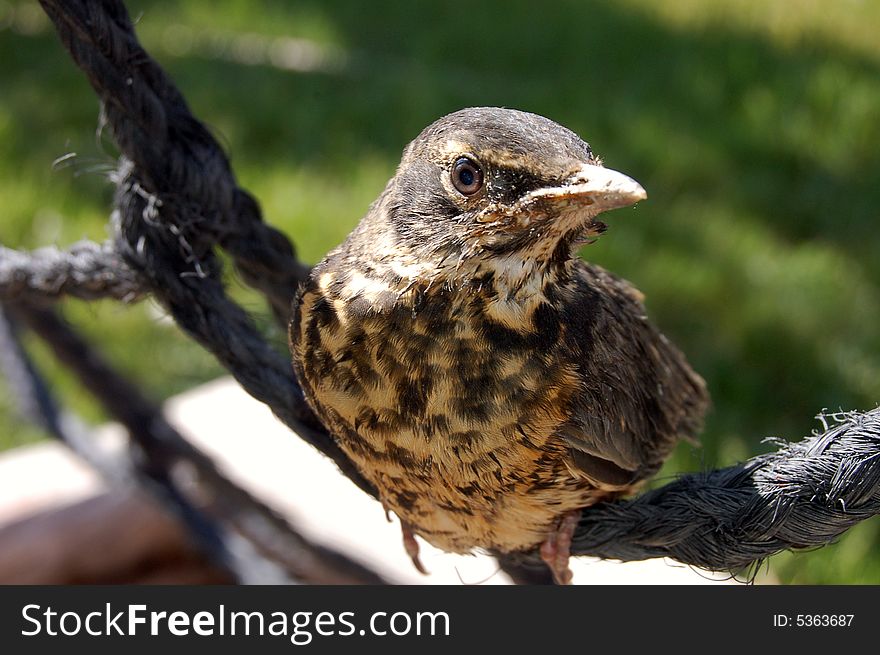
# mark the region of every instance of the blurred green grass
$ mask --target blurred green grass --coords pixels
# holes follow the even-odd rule
[[[634,175],[648,189],[649,201],[610,217],[610,233],[582,254],[632,280],[647,294],[649,311],[707,379],[715,402],[700,450],[682,445],[662,474],[726,465],[767,449],[762,437],[799,438],[817,426],[812,417],[822,408],[873,408],[880,400],[880,148],[880,3],[845,0],[831,5],[814,0],[699,0],[558,2],[535,9],[533,3],[386,3],[224,0],[211,3],[130,0],[143,43],[170,72],[196,112],[226,143],[241,183],[261,200],[266,217],[293,238],[304,261],[315,262],[351,229],[393,172],[402,147],[425,125],[446,112],[472,105],[507,105],[547,115],[581,133],[610,166]],[[104,237],[111,190],[104,174],[113,165],[112,147],[95,137],[97,103],[33,2],[0,3],[0,242],[26,248]],[[153,396],[159,399],[222,373],[216,363],[165,323],[154,307],[68,302],[63,311]],[[846,534],[834,548],[773,558],[769,568],[782,581],[804,583],[880,583],[880,523],[875,519]],[[345,65],[298,71],[285,69],[270,46],[278,36],[309,39]],[[32,349],[65,400],[93,421],[102,413],[36,343]],[[0,395],[0,449],[38,438],[39,434],[16,417],[8,392]],[[69,165],[52,168],[53,160],[69,152],[78,153]],[[266,311],[245,294],[255,312]]]

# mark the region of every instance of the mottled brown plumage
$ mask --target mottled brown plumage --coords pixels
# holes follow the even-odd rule
[[[384,504],[418,535],[446,551],[467,552],[479,548],[503,553],[532,548],[546,541],[568,513],[631,490],[657,470],[678,439],[696,434],[707,404],[705,385],[674,346],[646,319],[640,293],[623,280],[574,256],[575,247],[605,230],[597,214],[644,198],[644,191],[631,179],[603,167],[580,137],[544,117],[511,110],[480,108],[458,111],[428,126],[406,149],[396,175],[349,238],[316,266],[297,300],[290,332],[294,366],[309,402],[366,478],[375,483]]]

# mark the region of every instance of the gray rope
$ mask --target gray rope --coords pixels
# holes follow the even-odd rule
[[[241,308],[230,301],[220,282],[220,267],[212,249],[219,245],[230,252],[245,281],[263,293],[283,325],[296,284],[306,273],[285,237],[262,222],[255,200],[237,186],[225,156],[206,128],[192,116],[179,92],[137,41],[124,6],[120,1],[40,0],[75,62],[84,70],[102,103],[103,115],[123,154],[115,179],[117,187],[114,249],[138,275],[144,288],[162,302],[181,327],[220,360],[250,394],[268,404],[282,421],[336,462],[342,471],[369,493],[374,493],[310,412],[285,358],[271,349]],[[783,549],[826,544],[856,522],[877,514],[877,445],[875,412],[848,415],[839,427],[729,469],[687,476],[633,500],[586,508],[574,539],[574,553],[630,560],[668,555],[682,562],[714,570],[739,569]],[[536,553],[503,559],[525,579]]]
[[[819,416],[826,428],[797,443],[777,442],[777,451],[755,457],[742,464],[720,470],[682,476],[675,481],[628,502],[601,505],[583,513],[574,545],[574,553],[626,560],[665,556],[706,569],[739,571],[783,550],[810,548],[830,543],[853,525],[880,513],[880,408],[865,413],[853,412]]]
[[[125,302],[131,302],[140,298],[144,291],[136,273],[126,265],[111,243],[97,244],[87,241],[80,241],[65,251],[52,247],[44,247],[29,253],[22,253],[0,245],[0,297],[13,301],[19,298],[35,299],[41,297],[48,299],[57,299],[63,296],[71,296],[86,300],[112,298]]]

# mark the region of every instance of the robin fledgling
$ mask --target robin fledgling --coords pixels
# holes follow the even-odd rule
[[[658,469],[679,438],[695,436],[708,403],[705,385],[678,350],[647,320],[640,293],[623,279],[577,258],[576,250],[606,230],[598,214],[645,199],[645,191],[634,179],[604,167],[578,135],[542,116],[507,109],[471,107],[433,122],[406,147],[397,172],[350,236],[315,267],[298,296],[289,330],[294,366],[309,403],[365,477],[375,485],[385,507],[400,517],[407,549],[421,571],[414,533],[445,551],[464,553],[478,548],[502,554],[538,547],[558,582],[569,582],[568,549],[580,509],[631,491]]]

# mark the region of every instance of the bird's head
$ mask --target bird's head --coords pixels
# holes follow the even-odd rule
[[[572,131],[540,115],[502,108],[470,108],[451,113],[425,128],[405,149],[399,168],[389,184],[381,204],[386,230],[392,231],[395,243],[447,267],[468,268],[468,262],[520,261],[540,266],[570,260],[574,246],[601,233],[606,227],[596,217],[604,211],[630,205],[647,197],[643,188],[628,176],[604,167],[593,154],[589,145]]]

